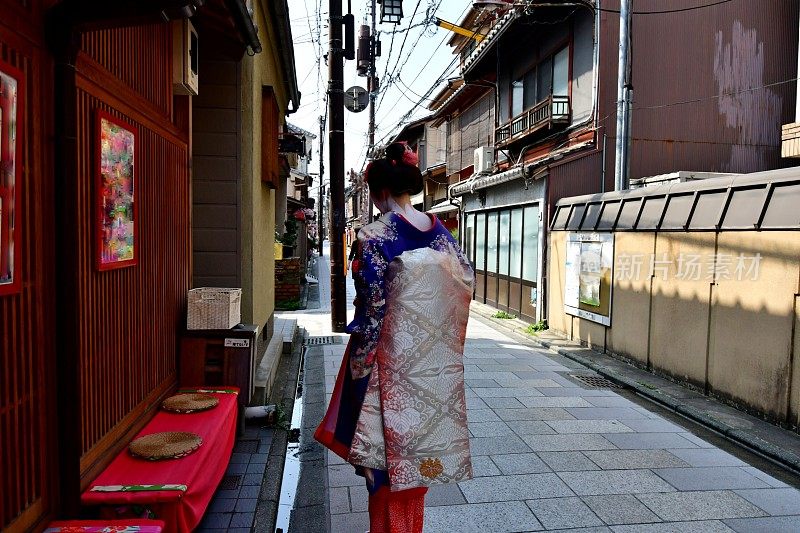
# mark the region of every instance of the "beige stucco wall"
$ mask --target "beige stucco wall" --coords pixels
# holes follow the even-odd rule
[[[254,2],[254,21],[258,28],[263,51],[253,56],[245,55],[242,60],[242,222],[242,278],[244,286],[242,308],[243,320],[264,326],[274,312],[274,246],[276,192],[268,188],[261,180],[261,137],[262,87],[271,86],[275,92],[281,116],[284,116],[287,106],[287,97],[282,77],[283,71],[278,61],[278,53],[274,45],[278,40],[272,24],[265,16],[261,2]]]
[[[713,293],[709,342],[709,382],[713,390],[726,396],[747,398],[749,405],[781,419],[787,414],[790,357],[792,353],[792,332],[795,319],[794,301],[800,274],[800,232],[730,232],[720,234],[718,241],[718,254],[736,256],[741,253],[748,257],[761,253],[761,258],[757,280],[739,279],[717,280]]]
[[[648,364],[648,322],[650,310],[650,288],[649,265],[646,258],[639,267],[639,273],[631,272],[631,276],[614,276],[611,313],[612,323],[617,328],[608,328],[606,339],[608,351],[636,361],[642,364]],[[645,251],[654,249],[654,235],[649,233],[616,233],[614,247],[615,259],[626,253],[632,260]]]
[[[621,254],[643,256],[641,276],[631,280],[621,280],[615,273],[611,327],[607,327],[565,315],[563,305],[566,231],[551,232],[548,294],[550,327],[575,339],[650,365],[655,370],[695,384],[779,420],[797,423],[800,419],[800,322],[797,314],[800,296],[800,232],[676,232],[648,233],[620,232],[615,235],[615,267]],[[757,278],[738,277],[735,267],[739,256],[751,257],[761,253]],[[701,270],[698,280],[688,276],[678,279],[679,265],[689,257],[700,257]],[[729,264],[730,276],[708,277],[715,257],[718,264]],[[650,257],[666,268],[666,278],[658,267],[651,277]]]
[[[715,233],[660,232],[656,237],[654,260],[656,265],[665,266],[664,270],[654,269],[656,274],[652,280],[652,306],[650,328],[650,362],[652,367],[674,377],[703,387],[706,383],[706,360],[710,287],[710,280],[706,278],[707,260],[714,257]],[[701,258],[695,263],[701,267],[695,280],[695,274],[684,275],[680,280],[678,276],[681,266],[689,273],[688,261],[694,257]]]

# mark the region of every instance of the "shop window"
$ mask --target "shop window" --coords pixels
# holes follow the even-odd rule
[[[522,276],[525,281],[536,282],[538,275],[538,252],[539,230],[539,209],[537,205],[524,208],[523,252]]]
[[[486,270],[493,273],[497,273],[498,243],[498,212],[493,212],[488,215],[487,219],[488,221],[486,245],[487,251],[487,266]]]
[[[510,243],[510,211],[504,211],[500,213],[499,222],[500,222],[499,231],[499,260],[498,273],[502,275],[509,275]]]
[[[515,209],[511,211],[510,232],[509,249],[510,247],[510,266],[509,275],[513,278],[520,278],[522,266],[522,246],[523,224],[522,209]]]
[[[486,230],[485,225],[486,217],[485,213],[479,213],[476,218],[476,224],[475,265],[477,270],[485,271],[486,267],[485,255],[486,245]]]

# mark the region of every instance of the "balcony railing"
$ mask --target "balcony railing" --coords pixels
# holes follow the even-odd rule
[[[511,142],[545,127],[551,127],[556,124],[568,124],[570,119],[570,104],[568,96],[560,96],[550,95],[549,97],[513,118],[505,124],[496,129],[495,141],[498,146]]]

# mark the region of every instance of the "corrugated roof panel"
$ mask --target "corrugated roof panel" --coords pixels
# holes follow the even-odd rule
[[[597,222],[598,222],[601,213],[602,207],[602,203],[593,203],[588,205],[587,211],[584,217],[583,223],[581,225],[581,229],[587,231],[593,231]]]
[[[584,204],[574,206],[574,207],[567,223],[567,230],[579,230],[583,216],[586,210],[586,205]]]
[[[700,229],[716,229],[719,222],[720,214],[727,196],[727,191],[720,191],[700,194],[689,224],[689,229],[695,230]]]
[[[656,230],[662,217],[666,201],[665,195],[660,197],[655,197],[645,198],[645,203],[638,221],[636,225],[637,230]]]
[[[800,184],[794,184],[796,185],[776,186],[770,199],[768,207],[761,225],[762,228],[797,228],[800,224]]]
[[[565,229],[571,210],[571,206],[568,205],[558,208],[554,221],[553,225],[553,229]]]
[[[624,201],[620,215],[615,228],[617,230],[630,230],[634,228],[637,219],[642,205],[641,197],[625,201]]]
[[[660,229],[673,230],[683,230],[688,219],[694,200],[694,194],[674,195],[669,198],[665,215],[662,222]]]
[[[621,205],[621,201],[604,202],[600,219],[597,225],[597,230],[609,230],[613,229]]]
[[[728,229],[753,229],[756,225],[766,197],[766,186],[762,186],[755,188],[750,188],[734,190],[723,220],[722,226]]]

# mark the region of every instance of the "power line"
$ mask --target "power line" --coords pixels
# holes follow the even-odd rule
[[[632,15],[653,15],[677,13],[690,11],[707,8],[727,3],[734,0],[719,0],[710,3],[682,8],[671,9],[651,11],[633,11]],[[604,8],[598,8],[595,6],[588,3],[579,2],[586,7],[603,12],[619,14],[619,10]],[[536,7],[535,3],[530,7]]]

